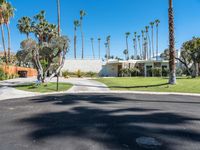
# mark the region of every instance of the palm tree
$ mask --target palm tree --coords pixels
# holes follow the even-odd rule
[[[57,19],[58,23],[58,36],[60,36],[60,21],[61,23],[60,16],[60,0],[57,0],[57,17],[58,21]],[[59,78],[60,72],[58,72],[57,77],[57,90],[58,92],[59,84]],[[61,55],[59,55],[58,58],[58,63],[60,66],[61,62]]]
[[[140,53],[139,57],[140,55],[140,60],[142,57],[142,53],[141,42],[140,38],[142,37],[139,35],[137,36],[138,42]]]
[[[106,39],[107,43],[108,54],[108,58],[110,58],[110,40],[111,36],[109,34],[109,37],[108,35]]]
[[[147,26],[145,27],[146,31],[146,35],[148,42],[149,46],[148,47],[148,53],[147,51],[148,55],[148,58],[151,59],[151,40],[149,34],[149,26]]]
[[[106,52],[106,56],[105,54],[106,58],[107,62],[109,58],[108,49],[108,43],[107,42],[103,45],[105,45]]]
[[[8,61],[9,63],[11,58],[10,54],[11,52],[10,53],[11,49],[11,44],[10,29],[9,25],[10,23],[10,17],[11,19],[14,15],[14,12],[15,10],[10,3],[6,2],[6,9],[3,16],[4,18],[4,22],[6,26],[8,34]]]
[[[80,13],[80,27],[81,31],[82,45],[82,59],[84,59],[84,34],[82,29],[83,23],[83,17],[86,16],[86,12],[83,10],[81,10]]]
[[[152,47],[153,59],[155,57],[154,48],[154,22],[150,22],[151,30],[152,33],[151,36]]]
[[[137,52],[138,54],[137,49],[137,32],[134,32],[134,41],[133,39],[134,43],[134,46],[135,52],[134,56],[135,54],[135,59],[137,59]]]
[[[136,38],[133,38],[133,43],[134,49],[134,53],[133,56],[134,54],[134,58],[135,60],[137,56],[136,51]]]
[[[143,59],[145,59],[145,55],[146,55],[144,51],[144,43],[145,31],[143,30],[141,31],[142,35],[142,49]]]
[[[147,60],[148,58],[148,40],[146,36],[144,39],[144,60]]]
[[[127,32],[125,33],[126,37],[126,46],[128,51],[129,51],[128,40],[129,37],[131,33],[129,32]],[[128,55],[128,57],[129,57],[129,56]]]
[[[91,38],[92,50],[93,55],[93,59],[95,59],[94,46],[94,38]]]
[[[2,41],[4,52],[5,61],[7,64],[7,53],[5,43],[4,28],[3,30],[4,19],[3,14],[5,10],[4,7],[5,9],[4,5],[5,7],[5,2],[6,1],[2,0],[0,2],[0,24],[2,37]]]
[[[101,38],[98,38],[98,42],[99,54],[99,60],[101,57]]]
[[[77,39],[77,34],[76,36],[77,28],[78,26],[79,28],[80,22],[77,20],[75,20],[74,23],[74,59],[76,59],[77,58],[76,53]]]
[[[169,0],[169,9],[168,11],[169,15],[168,13],[169,17],[168,15],[169,19],[169,68],[170,72],[169,77],[169,84],[176,84],[176,73],[175,58],[175,44],[174,29],[174,16],[173,5],[173,1],[171,0]]]
[[[29,35],[32,30],[31,25],[31,19],[28,17],[23,17],[19,20],[18,21],[17,27],[22,34],[26,34],[27,40],[29,37]]]
[[[57,12],[58,26],[58,36],[60,36],[60,0],[57,0]]]
[[[126,48],[123,52],[123,53],[125,56],[125,60],[128,60],[129,59],[128,54],[128,50]]]
[[[159,28],[160,20],[156,19],[158,20],[155,20],[156,28],[156,60],[158,60],[158,52],[159,46],[158,41],[159,43],[158,39],[159,41]]]

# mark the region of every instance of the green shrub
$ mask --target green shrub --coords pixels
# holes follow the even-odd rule
[[[131,68],[128,70],[130,75],[133,76],[138,76],[140,72],[141,71],[137,68]]]
[[[152,70],[153,76],[158,77],[162,76],[162,69],[158,67],[154,68],[152,68]]]
[[[162,71],[162,76],[163,76],[167,77],[169,74],[169,69],[168,68],[164,68]]]
[[[76,72],[76,76],[79,78],[81,78],[83,76],[83,72],[82,74],[81,70],[79,70]]]
[[[90,71],[91,72],[86,72],[84,76],[87,77],[92,77],[90,78],[97,77],[98,77],[98,74],[94,72]]]
[[[129,68],[124,68],[120,70],[120,72],[122,75],[122,77],[127,76],[129,76]]]
[[[68,78],[69,77],[69,73],[67,69],[66,71],[64,71],[63,70],[62,75],[64,78]]]
[[[5,76],[5,74],[2,68],[0,68],[0,80],[4,80]]]
[[[178,76],[182,76],[183,74],[183,70],[181,69],[176,69],[176,75]]]

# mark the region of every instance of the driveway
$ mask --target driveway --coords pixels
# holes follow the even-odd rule
[[[41,95],[41,93],[35,93],[23,91],[18,90],[13,87],[13,86],[26,83],[35,82],[36,80],[36,78],[19,78],[15,79],[3,81],[0,81],[0,100],[10,99],[15,98],[19,98],[35,96]],[[74,85],[70,90],[66,91],[63,92],[68,93],[72,93],[89,92],[93,92],[91,93],[98,92],[104,92],[109,91],[109,88],[105,87],[107,86],[99,82],[84,78],[71,78],[67,79],[61,78],[60,79],[59,81],[62,82],[70,83]],[[56,82],[56,78],[55,78],[50,82]]]
[[[0,102],[0,149],[3,150],[144,150],[148,149],[165,150],[200,150],[200,101],[199,97],[183,96],[144,95],[132,94],[116,94],[66,94],[15,99]],[[138,144],[137,139],[142,137],[155,138],[161,145],[155,147]]]
[[[68,92],[72,92],[76,93],[81,92],[104,92],[109,91],[109,88],[104,84],[90,79],[84,78],[73,78],[65,79],[61,78],[60,80],[61,82],[65,82],[70,83],[74,85]],[[55,82],[55,79],[54,80]]]
[[[34,96],[37,94],[30,92],[22,91],[18,90],[13,87],[14,86],[21,84],[32,82],[36,81],[36,79],[34,78],[16,78],[18,79],[13,79],[4,81],[0,81],[0,101],[2,100],[14,98],[18,98],[27,97]]]

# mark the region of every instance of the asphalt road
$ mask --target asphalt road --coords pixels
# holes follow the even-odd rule
[[[140,137],[153,137],[163,145],[151,148],[161,150],[200,150],[200,97],[178,96],[162,96],[127,94],[76,94],[74,95],[61,95],[26,98],[14,99],[10,100],[0,101],[0,150],[144,150],[149,148],[136,144],[136,139]]]

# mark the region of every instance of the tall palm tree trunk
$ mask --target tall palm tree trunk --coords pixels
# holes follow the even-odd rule
[[[11,43],[10,30],[9,25],[7,22],[6,24],[8,35],[8,60],[7,60],[9,64],[11,61]]]
[[[147,35],[147,36],[149,44],[149,59],[151,60],[152,55],[151,44],[151,40],[148,32]]]
[[[145,50],[146,55],[145,53],[146,57],[146,60],[150,59],[149,58],[149,46],[148,35],[146,33],[145,42],[145,46],[146,52]]]
[[[159,32],[158,25],[156,25],[156,59],[158,62],[158,51],[159,47],[158,49],[159,36]]]
[[[129,59],[129,50],[128,39],[128,35],[126,38],[126,45],[128,53],[127,55],[127,59]]]
[[[2,41],[4,52],[5,61],[7,64],[7,53],[5,43],[5,39],[3,26],[1,23],[0,27],[1,25],[1,31],[2,37]]]
[[[151,40],[152,44],[152,48],[153,58],[155,57],[154,46],[154,27],[152,27],[152,36],[151,34],[152,38],[152,42]]]
[[[60,0],[57,0],[57,13],[58,17],[57,15],[58,23],[58,36],[60,36]]]
[[[101,41],[99,39],[98,42],[99,46],[98,44],[99,50],[99,61],[101,58],[101,48],[100,44],[101,46]]]
[[[76,59],[76,47],[77,41],[76,28],[74,30],[74,59]]]
[[[93,40],[91,41],[92,47],[93,59],[95,59],[95,58],[94,45]]]
[[[145,55],[144,48],[144,32],[142,30],[142,59],[146,60],[145,59]]]
[[[140,53],[140,60],[142,57],[142,51],[140,38],[138,36],[138,42]]]
[[[169,15],[169,68],[170,72],[169,77],[169,84],[176,84],[176,73],[175,69],[176,71],[175,60],[175,44],[174,29],[174,16],[173,7],[172,0],[169,0],[169,11],[168,9],[169,13],[168,11]]]
[[[60,0],[57,0],[57,17],[58,21],[57,19],[58,23],[58,36],[60,36],[60,21],[61,23],[60,19],[61,21],[60,16]],[[57,74],[57,92],[59,89],[59,82],[60,70]],[[60,67],[61,64],[61,53],[58,57],[58,63]]]
[[[110,59],[110,40],[108,40],[108,59]]]
[[[84,59],[84,34],[82,28],[82,18],[80,21],[80,28],[81,32],[82,44],[82,59]]]
[[[144,37],[142,37],[142,57],[144,60]]]

